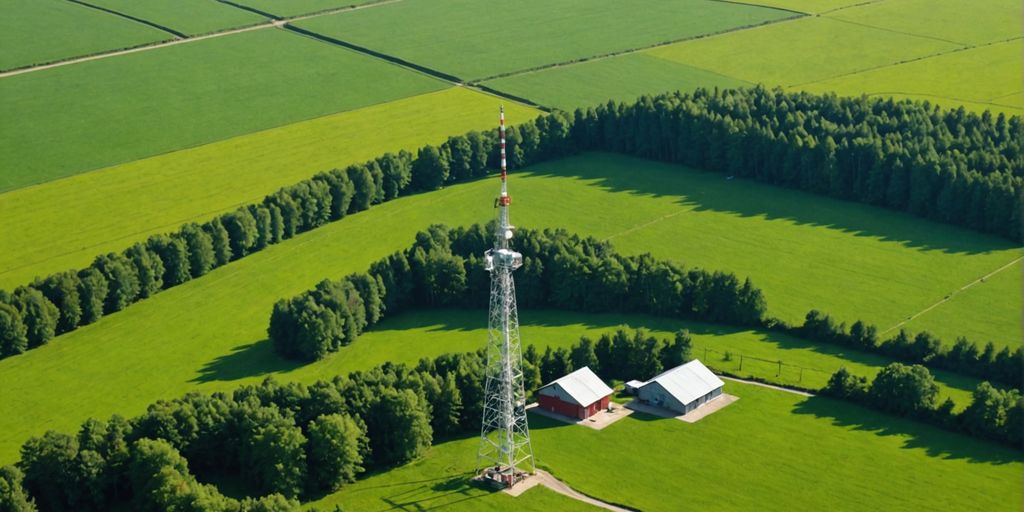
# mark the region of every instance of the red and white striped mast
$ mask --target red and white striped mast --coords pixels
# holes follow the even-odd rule
[[[510,225],[508,208],[511,203],[511,198],[508,194],[507,187],[507,169],[506,148],[505,121],[503,107],[500,107],[499,120],[500,156],[500,167],[501,189],[500,195],[498,199],[499,215],[497,233],[497,248],[502,249],[508,249],[508,242],[513,236],[513,226]]]

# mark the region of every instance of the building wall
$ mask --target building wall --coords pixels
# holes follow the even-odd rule
[[[722,387],[715,388],[707,394],[692,401],[684,404],[669,393],[657,382],[652,382],[639,389],[638,397],[642,402],[658,406],[683,414],[687,413],[715,398],[721,395],[722,391]]]
[[[578,405],[563,401],[557,397],[542,394],[538,396],[538,406],[544,410],[571,417],[583,419],[584,408]]]

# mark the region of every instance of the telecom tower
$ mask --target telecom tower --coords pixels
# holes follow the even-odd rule
[[[477,469],[481,477],[504,486],[511,486],[535,470],[527,420],[517,308],[512,273],[522,265],[522,255],[508,247],[513,235],[513,227],[509,221],[509,207],[511,200],[507,190],[504,113],[501,108],[499,122],[501,169],[501,192],[496,202],[498,217],[494,248],[485,252],[485,267],[491,276],[491,284],[488,323],[488,339],[486,351],[485,392],[480,445],[477,457]]]

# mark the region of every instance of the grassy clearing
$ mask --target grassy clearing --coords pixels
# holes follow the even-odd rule
[[[741,399],[695,424],[634,414],[601,431],[558,423],[536,415],[530,417],[532,438],[538,463],[579,491],[646,511],[713,510],[915,510],[1020,511],[1023,493],[1018,483],[1024,470],[1019,452],[825,398],[808,398],[728,381],[725,391]]]
[[[281,17],[289,17],[328,10],[371,3],[378,0],[233,0],[234,3],[252,8]]]
[[[569,111],[579,107],[593,106],[611,99],[619,101],[631,101],[642,95],[678,90],[688,91],[701,87],[734,88],[749,84],[744,82],[694,67],[667,61],[638,53],[545,69],[539,71],[516,75],[485,82],[486,86],[521,97],[527,98],[536,103]]]
[[[1021,36],[1021,20],[1024,16],[1024,4],[1016,0],[988,0],[984,2],[976,2],[968,0],[901,0],[876,2],[838,11],[828,15],[834,19],[853,22],[902,33],[951,41],[964,46],[995,42]]]
[[[373,475],[348,485],[339,492],[307,504],[320,510],[333,510],[333,506],[340,505],[346,510],[374,511],[393,510],[419,510],[470,511],[491,510],[498,512],[536,511],[541,512],[556,510],[563,512],[592,511],[598,509],[540,487],[536,487],[515,498],[499,492],[494,492],[469,484],[474,471],[478,437],[443,442],[434,446],[423,458],[395,469]]]
[[[6,220],[0,236],[0,288],[10,289],[30,281],[35,276],[88,265],[97,254],[120,250],[152,234],[169,231],[189,220],[202,220],[241,204],[256,201],[278,188],[299,181],[319,171],[370,159],[388,151],[409,150],[475,129],[492,128],[500,99],[461,88],[449,89],[328,116],[87,173],[56,181],[0,194],[0,217]],[[532,118],[537,112],[513,103],[504,102],[511,122]]]
[[[86,171],[299,121],[444,88],[447,84],[376,59],[279,30],[270,29],[247,32],[0,79],[0,118],[19,121],[0,123],[0,192],[63,177]]]
[[[515,172],[510,187],[517,201],[512,221],[526,227],[556,226],[613,240],[623,252],[649,251],[704,267],[728,269],[751,277],[765,289],[773,314],[795,319],[814,306],[845,317],[905,317],[941,290],[1017,254],[1006,242],[891,212],[712,175],[607,154],[594,154],[542,165],[536,173]],[[295,371],[295,379],[311,380],[396,358],[394,351],[378,350],[371,336],[325,363],[299,369],[276,358],[265,341],[267,321],[273,301],[308,289],[321,279],[363,270],[382,255],[407,247],[415,233],[429,221],[462,226],[490,219],[496,183],[484,180],[396,200],[271,247],[219,269],[202,278],[171,289],[23,355],[0,361],[0,388],[6,391],[0,410],[0,461],[10,460],[23,440],[50,428],[71,429],[86,417],[138,413],[152,400],[177,396],[191,389],[228,389],[267,373]],[[758,354],[768,359],[782,359],[824,369],[841,357],[870,367],[874,362],[835,352],[829,364],[813,348],[784,346]],[[407,338],[401,356],[412,358],[479,345],[479,336],[464,337],[464,346],[452,341],[454,328],[439,335],[437,348],[424,345],[425,333]],[[974,317],[971,310],[959,309],[948,313],[964,320],[965,331]],[[547,344],[549,335],[524,331],[526,342]],[[759,342],[755,338],[735,346],[752,352]],[[556,338],[572,344],[579,333]]]
[[[964,314],[971,314],[971,324],[974,328],[971,336],[972,340],[983,343],[989,340],[1005,340],[1020,339],[1022,328],[1021,322],[1022,286],[1024,282],[1024,263],[1020,263],[955,295],[950,300],[907,323],[906,328],[913,331],[927,330],[947,339],[952,339],[963,334]]]
[[[0,4],[4,13],[0,20],[0,70],[4,70],[49,62],[95,53],[170,39],[170,34],[145,25],[62,0],[2,0]],[[4,103],[10,102],[9,96],[4,93]]]
[[[90,3],[141,19],[190,35],[198,35],[241,26],[251,25],[268,21],[265,17],[212,0],[90,0]]]
[[[315,18],[297,23],[303,28],[331,36],[467,79],[481,79],[499,74],[682,39],[780,19],[795,15],[789,12],[766,8],[702,0],[652,1],[593,1],[584,5],[568,0],[526,0],[502,5],[500,26],[496,24],[492,5],[470,0],[440,0],[431,2],[401,2],[359,11]]]
[[[963,105],[966,109],[980,112],[987,110],[1019,115],[1024,112],[1024,96],[1020,81],[1024,68],[1020,57],[1024,49],[1024,40],[1011,41],[959,51],[915,61],[804,85],[799,88],[815,92],[832,91],[847,95],[891,96],[929,101],[953,108]]]
[[[815,81],[955,49],[960,45],[846,23],[823,17],[810,17],[653,49],[646,53],[657,57],[702,68],[745,81],[786,86]]]

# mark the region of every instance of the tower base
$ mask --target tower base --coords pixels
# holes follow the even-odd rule
[[[510,488],[527,478],[529,474],[520,470],[506,466],[490,466],[482,470],[473,480],[497,489],[501,489]]]

